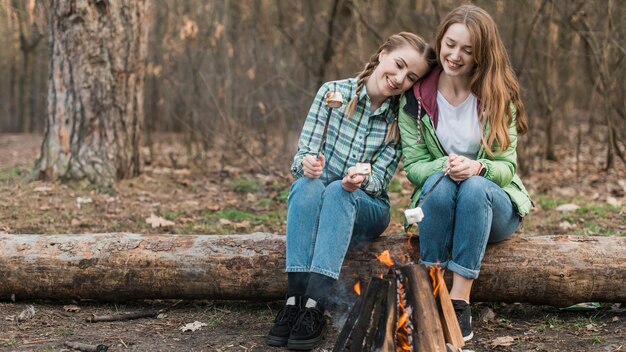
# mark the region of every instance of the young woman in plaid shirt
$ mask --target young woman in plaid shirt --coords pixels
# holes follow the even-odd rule
[[[357,77],[325,83],[318,91],[305,122],[291,169],[292,175],[297,179],[292,186],[288,201],[287,223],[286,268],[288,275],[288,289],[286,305],[281,309],[267,338],[267,344],[274,346],[286,346],[290,349],[309,350],[320,344],[326,331],[324,308],[331,286],[338,278],[345,255],[351,242],[373,240],[384,232],[390,221],[389,202],[386,190],[399,162],[401,151],[397,121],[399,102],[399,96],[430,71],[436,62],[433,49],[419,36],[405,31],[390,37],[381,45]],[[325,103],[328,94],[336,92],[349,99],[348,103],[331,110]],[[371,163],[371,173],[367,176],[356,174],[355,165],[360,162]]]

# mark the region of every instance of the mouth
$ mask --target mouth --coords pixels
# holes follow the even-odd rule
[[[390,90],[394,90],[398,89],[398,86],[393,82],[388,78],[390,77],[386,77],[386,82],[389,89],[390,87]]]
[[[454,70],[458,69],[463,65],[455,63],[449,60],[446,60],[447,63],[449,67],[450,68]]]

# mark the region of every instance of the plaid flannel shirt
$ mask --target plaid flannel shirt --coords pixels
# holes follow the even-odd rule
[[[357,78],[352,78],[343,80],[327,82],[318,91],[306,119],[299,139],[298,150],[293,159],[291,170],[292,174],[296,179],[303,176],[302,161],[307,154],[315,155],[319,152],[322,136],[329,113],[329,109],[325,104],[326,93],[333,91],[339,91],[342,95],[344,101],[340,108],[334,108],[330,117],[323,154],[326,158],[326,164],[321,179],[325,184],[344,178],[349,167],[355,166],[357,162],[369,162],[372,166],[372,173],[361,185],[361,189],[372,196],[379,197],[389,204],[389,200],[386,189],[394,174],[401,156],[401,147],[399,143],[385,142],[385,137],[395,117],[390,108],[390,99],[386,99],[383,103],[374,113],[370,113],[370,101],[365,89],[361,89],[355,113],[351,119],[344,115],[346,106],[356,90]]]

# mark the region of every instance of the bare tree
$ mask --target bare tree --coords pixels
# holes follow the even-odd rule
[[[51,17],[50,42],[51,51],[46,128],[40,156],[35,165],[35,172],[43,179],[85,179],[107,188],[113,186],[115,180],[135,176],[140,172],[140,141],[143,119],[143,95],[149,21],[150,0],[121,1],[105,0],[53,0],[51,6]]]
[[[567,18],[569,24],[582,39],[591,65],[590,76],[590,82],[599,94],[602,105],[599,110],[605,115],[607,126],[607,146],[606,169],[614,168],[614,160],[617,156],[626,166],[626,160],[620,148],[620,141],[624,147],[625,128],[626,117],[624,113],[624,82],[625,50],[622,44],[624,35],[615,27],[624,24],[618,20],[623,17],[623,9],[612,0],[608,0],[590,10],[587,2],[576,3],[576,8]],[[591,21],[587,11],[597,11],[597,15],[592,17],[595,21]]]

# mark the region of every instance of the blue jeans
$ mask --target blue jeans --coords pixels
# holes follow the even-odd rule
[[[321,180],[302,177],[292,184],[288,201],[286,239],[286,272],[314,272],[338,279],[342,264],[346,253],[351,243],[372,240],[382,234],[389,224],[390,218],[389,206],[385,201],[369,195],[360,189],[353,192],[346,192],[341,185],[341,180],[337,180],[325,185]]]
[[[423,205],[424,218],[419,224],[420,262],[428,266],[437,264],[471,280],[478,277],[481,263],[487,244],[501,241],[511,236],[519,226],[521,219],[516,212],[508,195],[497,185],[491,181],[479,176],[473,176],[457,184],[448,177],[444,178]],[[442,174],[438,172],[427,179],[422,190],[422,197]]]

